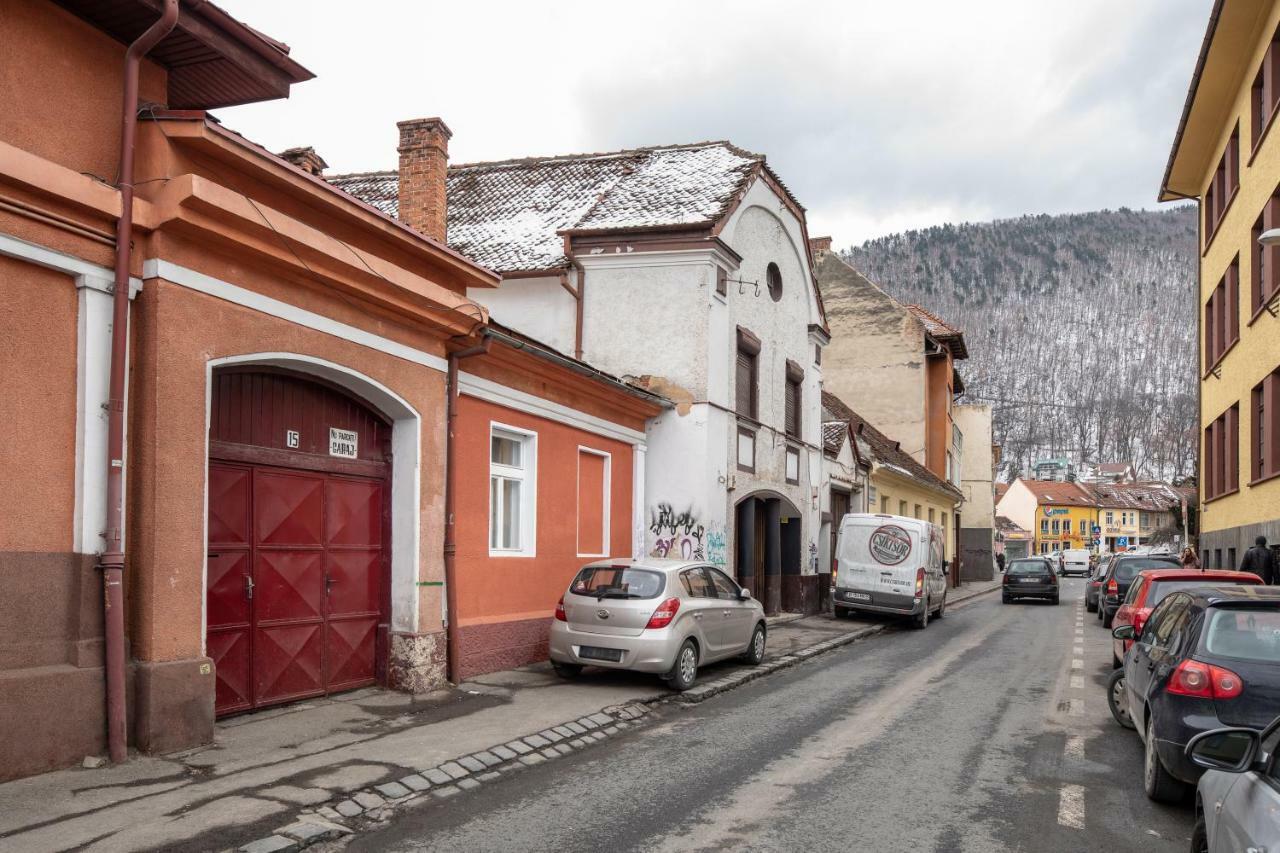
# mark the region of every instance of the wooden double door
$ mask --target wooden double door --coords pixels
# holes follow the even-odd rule
[[[213,460],[209,464],[207,609],[206,648],[216,667],[216,713],[221,715],[373,684],[377,675],[377,652],[385,586],[384,519],[384,484],[383,480]]]

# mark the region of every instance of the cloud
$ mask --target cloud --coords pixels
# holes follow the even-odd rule
[[[340,172],[394,166],[395,120],[440,113],[454,130],[454,161],[587,151],[722,138],[763,153],[809,211],[812,233],[830,233],[843,245],[907,227],[1035,213],[1152,206],[1209,11],[1210,0],[990,0],[983,2],[722,3],[652,0],[642,6],[579,2],[434,4],[390,3],[351,6],[332,0],[312,3],[302,18],[280,4],[225,0],[232,14],[294,46],[294,55],[321,77],[296,88],[291,101],[225,110],[224,121],[274,149],[310,143]]]

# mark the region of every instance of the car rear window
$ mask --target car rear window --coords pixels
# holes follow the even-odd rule
[[[1040,574],[1046,572],[1048,568],[1043,560],[1020,560],[1012,562],[1007,570],[1007,574],[1013,575],[1024,574]]]
[[[581,570],[571,584],[570,591],[576,595],[616,598],[641,599],[655,598],[662,592],[665,585],[665,575],[659,572],[623,566],[588,566]]]
[[[1166,569],[1180,566],[1179,561],[1175,558],[1160,559],[1156,558],[1130,558],[1117,560],[1114,565],[1113,576],[1119,582],[1131,581],[1138,572],[1149,569]]]
[[[1270,663],[1280,663],[1280,609],[1232,608],[1220,608],[1214,607],[1205,633],[1204,648],[1210,654]]]
[[[1178,589],[1224,583],[1221,579],[1214,580],[1194,579],[1171,579],[1154,581],[1151,590],[1148,595],[1145,607],[1153,607],[1161,601],[1165,596]]]

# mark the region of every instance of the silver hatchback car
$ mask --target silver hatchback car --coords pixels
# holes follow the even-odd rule
[[[658,674],[677,690],[686,690],[695,682],[698,666],[738,655],[755,665],[764,660],[766,624],[762,605],[717,568],[696,561],[652,560],[605,560],[589,564],[577,574],[557,606],[551,626],[549,656],[557,673],[566,678],[578,675],[585,664]]]

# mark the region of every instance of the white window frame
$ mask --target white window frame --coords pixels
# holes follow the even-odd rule
[[[611,525],[611,478],[612,456],[610,452],[578,444],[575,462],[577,473],[575,487],[575,549],[578,557],[607,557],[611,555],[610,533]],[[589,553],[580,551],[580,529],[581,519],[577,512],[581,504],[581,496],[579,492],[581,485],[580,461],[583,453],[604,458],[602,522],[603,528],[601,539],[602,551],[598,553]]]
[[[490,458],[487,488],[488,500],[488,544],[490,557],[518,557],[527,558],[536,556],[537,464],[537,432],[495,421],[490,421],[490,440],[486,445]],[[521,520],[519,531],[520,547],[513,549],[493,547],[493,480],[495,476],[521,480],[520,498]],[[518,469],[492,462],[492,440],[495,436],[521,442],[522,466]]]

